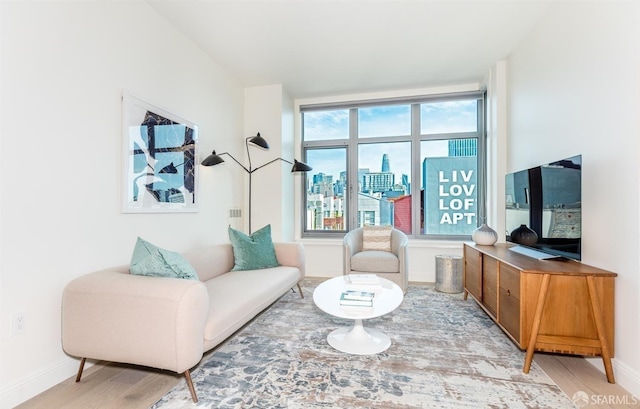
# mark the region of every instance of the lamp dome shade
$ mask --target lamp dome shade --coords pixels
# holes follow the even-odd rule
[[[211,155],[204,159],[201,164],[204,166],[213,166],[224,162],[224,161],[220,156],[216,154],[215,150],[214,150]]]
[[[294,159],[294,163],[292,167],[291,172],[307,172],[312,170],[312,167],[302,162],[300,162]]]
[[[260,147],[265,149],[269,149],[269,145],[265,139],[261,137],[260,133],[258,131],[257,135],[249,139],[249,142]]]

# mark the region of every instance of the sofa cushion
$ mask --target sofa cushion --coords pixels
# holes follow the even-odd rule
[[[361,251],[352,256],[351,261],[351,270],[356,271],[374,273],[392,273],[399,272],[399,258],[394,254],[387,251]]]
[[[275,268],[228,272],[204,283],[209,294],[209,315],[204,329],[205,351],[221,342],[274,302],[297,283],[300,279],[300,271],[297,267],[280,266]]]
[[[362,251],[384,251],[391,252],[391,236],[392,226],[371,226],[365,225],[363,228]]]
[[[131,274],[138,275],[180,278],[197,280],[198,276],[196,272],[183,256],[177,253],[160,248],[138,237],[132,256],[129,270]]]
[[[275,267],[279,266],[271,236],[271,230],[270,225],[267,225],[249,236],[230,227],[228,228],[230,241],[233,247],[234,261],[235,264],[232,271],[261,269]]]

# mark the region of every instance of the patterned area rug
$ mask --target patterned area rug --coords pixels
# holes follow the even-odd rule
[[[290,292],[210,354],[191,372],[200,402],[194,405],[184,380],[158,402],[151,409],[206,408],[277,408],[288,409],[311,408],[403,408],[575,408],[570,400],[534,361],[529,374],[522,373],[524,355],[471,299],[463,302],[461,294],[444,294],[426,286],[410,286],[403,302],[397,310],[383,317],[365,321],[365,326],[383,330],[392,340],[392,346],[383,353],[370,356],[348,355],[335,350],[327,344],[326,337],[332,329],[351,325],[350,321],[335,318],[324,313],[315,306],[311,295],[318,281],[307,280],[303,288],[305,298]]]

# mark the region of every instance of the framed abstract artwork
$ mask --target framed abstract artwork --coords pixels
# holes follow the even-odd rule
[[[186,120],[143,101],[125,92],[123,96],[123,180],[122,213],[156,213],[195,212],[199,211],[198,194],[198,177],[197,154],[198,126]]]

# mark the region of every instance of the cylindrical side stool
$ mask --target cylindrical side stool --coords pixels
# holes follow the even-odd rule
[[[436,280],[435,289],[438,291],[448,293],[458,293],[462,292],[464,288],[463,277],[463,260],[462,256],[448,255],[436,255]]]

